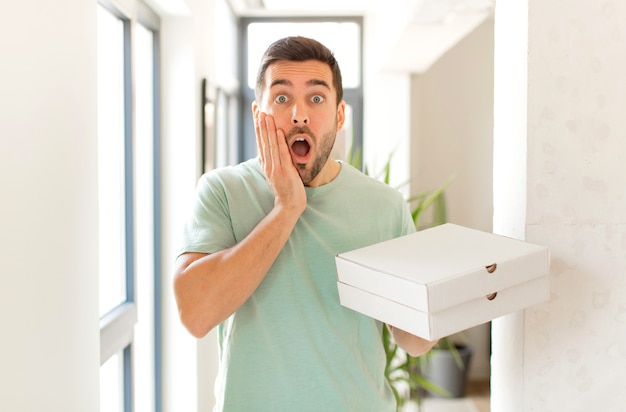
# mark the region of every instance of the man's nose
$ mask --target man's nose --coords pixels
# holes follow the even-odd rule
[[[306,105],[303,103],[298,103],[293,105],[292,120],[293,125],[304,125],[308,124],[309,118],[308,120],[308,115]]]

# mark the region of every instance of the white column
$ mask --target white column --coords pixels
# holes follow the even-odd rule
[[[498,1],[495,10],[494,45],[494,116],[493,197],[494,205],[493,232],[520,239],[525,239],[526,209],[526,189],[527,99],[528,7],[527,0]],[[520,312],[495,320],[492,324],[492,340],[491,409],[497,411],[520,412],[524,410],[523,396],[524,392],[524,313]]]

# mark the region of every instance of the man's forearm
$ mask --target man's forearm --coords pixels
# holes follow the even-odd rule
[[[174,281],[174,290],[181,320],[187,329],[196,337],[202,337],[237,310],[250,296],[262,281],[287,241],[302,211],[276,206],[252,231],[245,239],[231,248],[211,254],[188,253],[180,256],[177,260]]]

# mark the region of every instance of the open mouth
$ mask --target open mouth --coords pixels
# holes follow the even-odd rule
[[[310,144],[303,138],[297,138],[292,144],[291,148],[293,153],[297,156],[300,157],[304,157],[309,153],[310,149]]]

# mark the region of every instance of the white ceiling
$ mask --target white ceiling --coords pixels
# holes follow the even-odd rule
[[[378,10],[391,2],[403,4],[412,9],[421,10],[421,14],[436,15],[445,15],[451,12],[458,12],[462,13],[493,8],[494,0],[314,0],[233,0],[238,11],[244,11],[250,13],[267,11],[284,12],[307,14],[312,11],[327,13],[373,11]]]
[[[425,72],[440,58],[449,50],[491,16],[493,10],[479,10],[468,13],[452,13],[435,23],[414,23],[407,24],[398,39],[391,48],[380,69],[418,74]],[[435,15],[426,15],[430,17]],[[431,22],[434,20],[426,20]]]
[[[381,66],[377,69],[415,73],[422,73],[427,70],[448,50],[477,27],[493,13],[494,0],[230,0],[236,12],[242,15],[320,15],[373,14],[378,13],[392,2],[403,10],[407,10],[406,22],[392,43],[391,47],[386,47],[387,56],[381,59]]]

